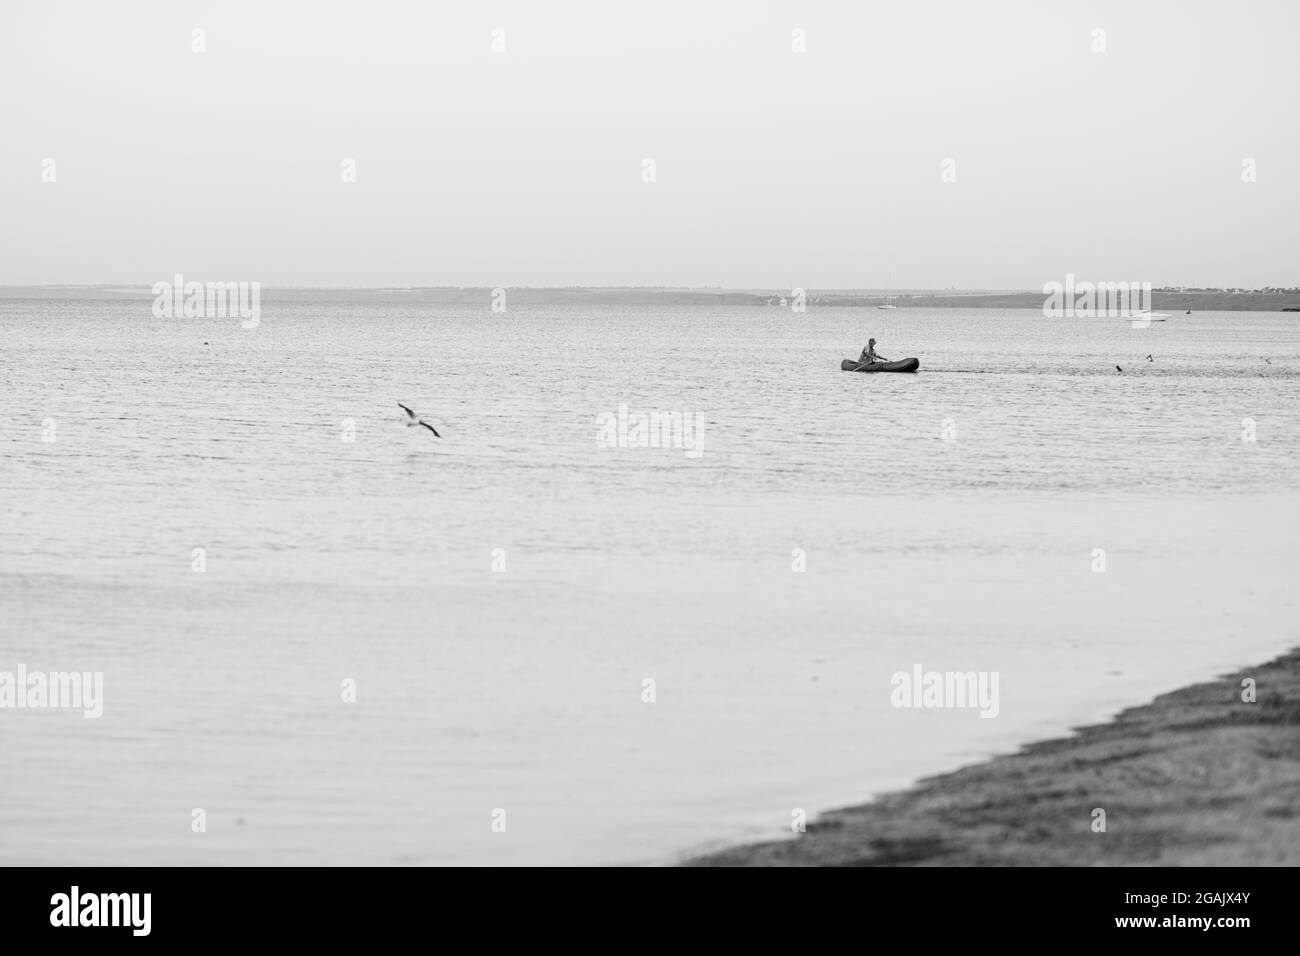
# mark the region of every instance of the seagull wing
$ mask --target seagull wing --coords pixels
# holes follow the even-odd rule
[[[432,432],[434,436],[439,438],[441,437],[434,427],[420,420],[419,425],[426,428]]]
[[[403,409],[411,420],[415,420],[417,417],[413,411],[409,408],[401,403],[397,403],[399,407]]]

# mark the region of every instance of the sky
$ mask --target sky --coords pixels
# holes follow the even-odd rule
[[[1206,286],[1300,285],[1300,132],[1295,48],[1300,8],[1293,0],[777,2],[355,2],[6,0],[0,40],[0,284],[151,283],[182,273],[187,279],[309,286],[719,286],[733,288],[1038,288],[1071,272],[1082,280]]]

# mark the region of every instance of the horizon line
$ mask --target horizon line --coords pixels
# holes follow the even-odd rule
[[[451,285],[304,285],[269,283],[258,280],[193,280],[202,282],[257,281],[262,288],[316,291],[361,291],[490,290],[498,288],[517,291],[618,291],[622,290],[733,293],[791,294],[795,290],[780,286],[771,287],[757,286],[734,287],[724,286],[651,285]],[[805,294],[848,294],[877,293],[887,295],[914,293],[1024,294],[1042,294],[1043,290],[1036,287],[951,287],[929,287],[800,287]],[[116,282],[78,283],[0,283],[0,289],[94,289],[149,290],[157,281],[148,283]],[[1291,289],[1300,287],[1299,283],[1293,286],[1260,286],[1252,288],[1237,286],[1152,285],[1153,290],[1176,291],[1228,291],[1239,289],[1248,292],[1262,292],[1268,289]]]

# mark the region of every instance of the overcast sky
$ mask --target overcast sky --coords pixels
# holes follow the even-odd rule
[[[170,276],[302,285],[690,285],[817,288],[894,287],[1036,288],[1071,271],[1083,279],[1199,285],[1300,285],[1300,137],[1296,50],[1300,5],[1292,0],[1143,2],[648,2],[190,2],[4,2],[0,49],[0,283],[150,283]],[[343,182],[343,160],[356,160],[356,182]],[[1254,160],[1257,182],[1242,182],[1244,159]],[[792,50],[796,28],[806,32],[806,53]],[[206,52],[194,53],[194,29],[205,30]],[[492,52],[495,29],[504,31],[505,52]],[[644,159],[653,159],[656,182],[644,182]],[[941,181],[947,158],[956,182]],[[1101,28],[1106,52],[1092,51]]]

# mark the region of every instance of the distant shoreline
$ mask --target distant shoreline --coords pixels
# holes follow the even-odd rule
[[[537,288],[504,286],[510,304],[638,304],[791,307],[790,291],[655,287],[569,287]],[[805,290],[805,309],[854,307],[873,308],[890,303],[899,310],[917,308],[1018,309],[1042,310],[1047,296],[1038,291],[922,290],[891,292],[876,290],[809,290]],[[494,290],[489,287],[330,288],[281,286],[263,282],[264,299],[272,304],[279,295],[349,301],[401,301],[424,304],[491,303]],[[1176,313],[1208,311],[1300,312],[1300,292],[1159,291],[1152,292],[1151,309]],[[44,286],[0,286],[0,299],[152,299],[149,285],[48,285]]]
[[[1300,856],[1300,648],[1266,664],[1162,695],[1148,704],[1125,710],[1108,723],[1080,728],[1072,737],[1036,742],[1018,752],[923,780],[912,788],[860,806],[825,813],[795,839],[738,846],[686,861],[686,865],[956,865],[1201,865],[1222,866],[1297,865]],[[1255,679],[1256,703],[1242,702],[1243,679]],[[1106,812],[1106,832],[1093,832],[1098,807]]]

